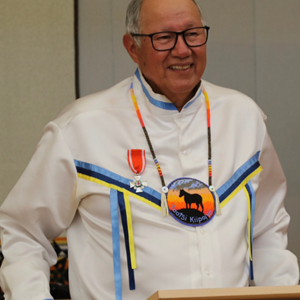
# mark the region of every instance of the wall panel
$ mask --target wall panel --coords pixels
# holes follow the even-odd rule
[[[112,20],[112,0],[88,0],[86,1],[78,0],[79,18],[79,52],[80,92],[81,96],[87,95],[109,87],[114,83],[113,79],[114,67],[113,69],[114,61],[113,33]]]
[[[16,0],[1,0],[0,5],[0,127],[0,203],[2,202],[17,180],[28,163],[31,156],[40,137],[43,128],[47,122],[54,118],[63,107],[75,99],[74,78],[74,61],[73,0],[58,1],[54,0],[45,1],[41,0],[20,1]]]
[[[208,59],[207,64],[207,68],[204,74],[203,78],[216,84],[238,90],[255,99],[256,94],[255,77],[255,42],[254,19],[254,1],[250,0],[245,1],[233,0],[201,0],[199,2],[203,10],[204,18],[210,27],[209,38],[207,46]]]
[[[132,76],[137,66],[131,59],[123,45],[122,38],[126,31],[125,28],[125,16],[127,7],[131,0],[124,0],[121,2],[118,0],[112,0],[113,22],[114,38],[113,42],[115,51],[114,52],[114,82],[116,83],[127,77]]]

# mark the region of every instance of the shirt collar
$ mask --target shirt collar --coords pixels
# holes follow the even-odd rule
[[[177,109],[173,103],[169,99],[163,95],[154,93],[151,87],[146,81],[143,76],[139,68],[137,68],[134,76],[133,83],[133,88],[137,98],[137,100],[139,103],[143,100],[140,98],[143,98],[145,104],[150,111],[155,112],[159,114],[170,114],[179,113]],[[201,83],[194,97],[188,101],[182,109],[181,114],[189,111],[193,111],[198,108],[200,104],[200,99],[202,94],[202,83]]]

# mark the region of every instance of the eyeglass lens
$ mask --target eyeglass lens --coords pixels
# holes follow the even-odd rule
[[[154,48],[158,50],[167,50],[172,49],[175,45],[177,38],[178,33],[172,32],[161,32],[163,33],[158,33],[153,35],[152,39]],[[194,28],[188,30],[183,33],[185,41],[186,41],[187,45],[193,47],[200,46],[206,43],[207,37],[207,32],[206,28]]]

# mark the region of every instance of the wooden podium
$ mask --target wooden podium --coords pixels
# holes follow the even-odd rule
[[[259,300],[272,299],[277,300],[300,299],[300,286],[275,286],[269,287],[256,287],[234,288],[201,289],[185,290],[165,290],[158,291],[146,300],[202,300],[206,299],[211,300],[242,300],[246,299],[248,300],[252,299]]]

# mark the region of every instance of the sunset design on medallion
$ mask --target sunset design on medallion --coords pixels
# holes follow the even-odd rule
[[[198,226],[202,225],[206,223],[214,216],[215,212],[215,199],[208,186],[202,182],[198,180],[190,178],[181,178],[172,182],[169,186],[169,190],[167,196],[168,207],[171,215],[178,221],[187,225],[192,226]]]

